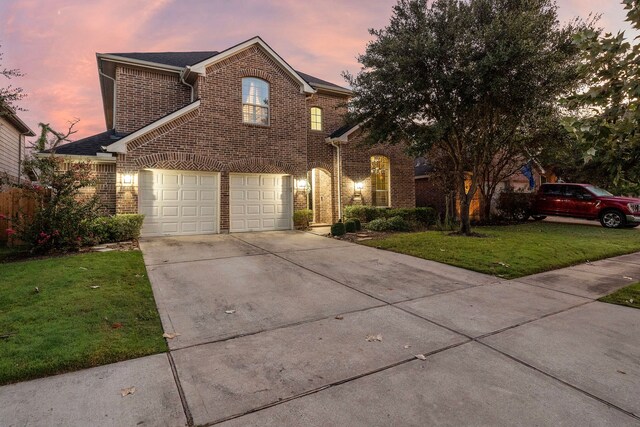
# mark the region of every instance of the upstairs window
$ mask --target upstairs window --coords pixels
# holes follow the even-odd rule
[[[263,125],[265,126],[269,125],[269,83],[263,80],[256,78],[250,77],[242,79],[243,123]]]
[[[310,111],[311,119],[311,130],[319,131],[323,131],[322,120],[322,109],[318,107],[312,107]]]

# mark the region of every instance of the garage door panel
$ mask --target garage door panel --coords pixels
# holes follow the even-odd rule
[[[218,208],[218,174],[199,172],[155,170],[147,170],[140,173],[139,180],[140,184],[139,193],[139,212],[145,215],[145,219],[142,231],[142,236],[212,233],[218,232],[217,214]]]
[[[292,213],[290,176],[259,174],[230,174],[230,232],[278,230],[283,229],[291,229],[291,219]]]

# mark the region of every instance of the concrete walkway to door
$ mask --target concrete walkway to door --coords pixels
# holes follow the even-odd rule
[[[144,239],[141,245],[165,331],[180,334],[169,341],[170,353],[0,388],[0,418],[10,425],[86,425],[88,414],[94,414],[91,425],[245,425],[312,426],[337,425],[640,425],[640,310],[600,303],[594,299],[630,282],[624,277],[640,278],[640,253],[508,281],[429,261],[300,232],[271,232],[242,234]],[[124,375],[139,390],[129,399],[98,399],[119,389]],[[72,410],[65,420],[60,405],[71,398]],[[40,403],[29,394],[41,395],[48,389],[53,394]]]

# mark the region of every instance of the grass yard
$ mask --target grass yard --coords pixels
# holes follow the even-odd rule
[[[599,301],[615,304],[627,306],[640,309],[640,282],[635,284],[630,285],[615,292],[599,299]]]
[[[31,261],[0,264],[0,385],[109,363],[166,351],[162,328],[140,251],[115,252],[93,253]]]
[[[640,251],[640,231],[629,229],[614,230],[582,225],[531,222],[520,225],[487,227],[475,227],[474,231],[487,236],[482,238],[474,237],[452,236],[448,232],[430,231],[417,233],[395,234],[385,238],[361,242],[366,245],[419,257],[505,278],[510,279],[599,259]]]

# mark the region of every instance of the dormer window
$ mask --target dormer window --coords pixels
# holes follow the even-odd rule
[[[319,131],[323,131],[322,118],[322,109],[318,107],[312,107],[310,110],[310,116],[311,130]]]
[[[261,79],[253,77],[242,78],[242,99],[243,105],[242,110],[244,123],[269,126],[269,83]]]

